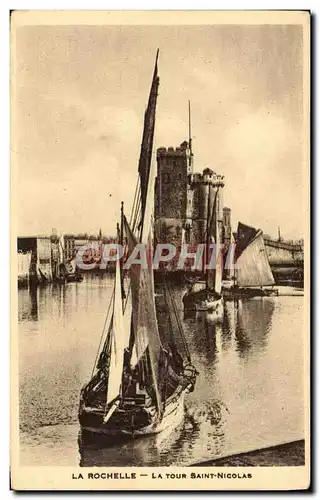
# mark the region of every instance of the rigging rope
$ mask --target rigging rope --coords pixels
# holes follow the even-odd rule
[[[138,219],[141,207],[141,198],[139,198],[137,202],[136,209],[135,208],[135,213],[132,228],[133,233],[137,227]]]
[[[188,361],[191,363],[191,357],[190,353],[185,337],[181,323],[175,300],[172,293],[170,286],[166,277],[166,270],[164,270],[162,274],[162,279],[165,295],[167,290],[171,302],[177,325],[180,336],[183,343],[186,355]],[[154,223],[154,238],[156,244],[159,240],[157,230]],[[172,338],[173,336],[173,327],[171,319],[169,304],[168,303],[169,320],[172,330]],[[165,299],[166,301],[166,294]]]
[[[171,316],[172,315],[168,314],[169,327],[170,333],[170,339],[173,344],[174,341],[173,330],[173,326]],[[166,309],[169,310],[169,306],[167,298],[167,291],[165,285],[164,287],[164,298]]]
[[[104,336],[107,323],[111,307],[111,305],[113,302],[114,301],[115,287],[113,289],[112,295],[110,300],[108,309],[104,324],[97,352],[91,376],[92,379],[95,370],[99,355],[103,338]]]
[[[168,290],[172,305],[174,314],[176,319],[176,321],[180,335],[184,345],[184,347],[188,361],[191,362],[191,358],[190,353],[184,334],[181,324],[181,322],[177,308],[174,297],[173,296],[172,291],[167,282],[166,280],[166,285]]]
[[[138,176],[136,184],[135,193],[134,195],[134,199],[130,216],[130,227],[132,227],[132,222],[133,214],[136,202],[137,202],[138,191],[140,186],[139,180],[139,176]]]

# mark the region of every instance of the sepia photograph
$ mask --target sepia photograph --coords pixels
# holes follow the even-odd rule
[[[309,487],[310,463],[309,421],[310,417],[309,206],[310,150],[310,14],[302,11],[154,12],[14,11],[11,16],[11,481],[13,490],[115,489],[140,490],[305,489]]]

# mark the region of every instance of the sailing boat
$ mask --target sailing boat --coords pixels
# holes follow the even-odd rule
[[[236,261],[234,281],[234,285],[222,291],[225,298],[249,297],[278,295],[278,290],[273,287],[275,282],[268,259],[265,248],[262,230],[251,227],[239,222],[238,225],[236,243]],[[267,289],[266,286],[272,286],[272,288]]]
[[[160,334],[155,299],[152,263],[150,257],[152,253],[153,235],[153,222],[152,218],[155,174],[152,167],[152,153],[157,93],[159,82],[157,67],[158,52],[149,99],[144,121],[144,127],[139,164],[139,176],[130,223],[121,209],[121,220],[120,243],[125,231],[129,254],[139,244],[139,248],[144,248],[147,256],[147,267],[136,263],[129,267],[129,287],[124,295],[124,267],[117,261],[113,294],[110,306],[111,313],[104,342],[95,364],[91,380],[81,389],[79,412],[79,419],[82,430],[112,436],[126,435],[131,437],[157,433],[167,428],[177,426],[184,417],[184,396],[194,389],[197,372],[191,363],[190,355],[186,349],[185,358],[181,355],[174,338],[167,344]],[[168,307],[167,313],[169,317],[172,312]]]
[[[65,250],[64,237],[65,236],[61,235],[58,246],[59,250],[59,263],[57,266],[55,281],[59,283],[74,282],[79,282],[83,280],[83,276],[80,273],[78,268],[76,264],[76,258],[72,257],[66,260],[65,257]]]
[[[76,264],[76,258],[74,257],[69,259],[65,262],[66,281],[69,282],[79,282],[83,280],[83,276],[80,274],[79,269]]]
[[[194,290],[195,285],[191,284],[189,291],[183,297],[184,310],[187,311],[193,310],[214,313],[214,315],[220,318],[223,313],[223,301],[221,293],[223,265],[223,258],[219,250],[219,244],[221,240],[220,235],[220,228],[217,213],[217,201],[219,194],[219,188],[216,189],[212,212],[210,212],[210,204],[209,200],[212,198],[213,190],[213,186],[209,183],[207,226],[207,231],[205,259],[205,287],[199,290]],[[215,248],[210,257],[210,248],[215,245],[211,244],[216,244]]]

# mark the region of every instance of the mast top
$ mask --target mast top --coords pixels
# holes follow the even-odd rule
[[[278,240],[280,243],[281,239],[280,226],[278,226]]]
[[[157,75],[157,71],[158,67],[157,69],[158,59],[159,53],[159,49],[158,47],[156,54],[155,63],[154,70],[154,74],[153,78]]]

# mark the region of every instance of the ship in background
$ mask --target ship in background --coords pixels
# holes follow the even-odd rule
[[[263,297],[265,296],[278,295],[278,289],[274,288],[275,281],[271,269],[266,252],[262,231],[239,222],[237,232],[235,252],[235,267],[232,278],[229,282],[229,286],[224,285],[222,293],[225,298],[237,299],[240,298],[250,298],[259,296]]]
[[[231,219],[231,208],[224,206],[223,195],[225,181],[224,176],[207,167],[200,173],[194,171],[194,157],[191,134],[191,115],[189,106],[189,139],[183,142],[177,147],[160,147],[157,151],[157,173],[155,189],[155,221],[159,243],[167,243],[172,244],[178,249],[184,244],[188,244],[192,248],[196,249],[197,245],[206,243],[206,234],[208,206],[213,202],[209,198],[209,184],[214,192],[219,191],[219,196],[217,202],[217,218],[219,227],[220,239],[219,243],[225,247],[225,256],[231,243],[237,243],[237,233],[233,233]],[[281,238],[279,229],[278,240],[262,234],[266,253],[276,284],[290,285],[303,287],[303,272],[304,262],[303,241],[285,241]],[[192,262],[182,270],[177,268],[177,260],[165,265],[171,280],[180,283],[184,283],[185,279],[194,280],[204,275],[204,270],[191,270]],[[228,281],[233,277],[225,268],[223,278]]]
[[[184,314],[190,311],[207,312],[212,314],[217,318],[222,318],[223,314],[222,284],[223,266],[223,256],[219,247],[214,246],[221,241],[220,234],[220,227],[218,219],[217,202],[219,195],[219,187],[213,195],[213,188],[210,183],[208,186],[208,208],[206,234],[206,244],[204,248],[204,262],[203,267],[205,274],[204,284],[203,288],[199,290],[195,290],[195,283],[191,283],[189,289],[183,297]],[[212,197],[214,198],[213,206],[209,201]]]

